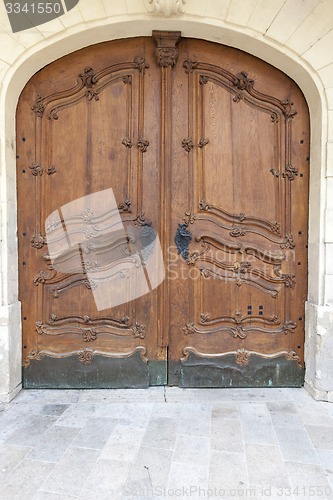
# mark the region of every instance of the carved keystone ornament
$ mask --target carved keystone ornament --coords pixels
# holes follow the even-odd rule
[[[168,17],[180,15],[184,12],[184,6],[187,0],[145,0],[145,6],[149,13],[153,15],[160,16]]]

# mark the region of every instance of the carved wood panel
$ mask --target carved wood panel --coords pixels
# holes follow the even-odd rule
[[[46,379],[47,362],[72,360],[74,370],[83,370],[79,366],[74,368],[77,359],[84,364],[89,364],[96,372],[94,386],[99,384],[100,359],[104,358],[110,361],[129,358],[139,351],[143,363],[147,365],[148,358],[165,362],[165,351],[158,345],[158,298],[156,290],[114,307],[99,310],[93,296],[93,287],[97,286],[99,262],[95,260],[97,252],[100,260],[112,257],[108,270],[110,281],[119,271],[119,258],[124,265],[123,280],[126,293],[126,267],[131,274],[137,263],[130,251],[130,245],[135,245],[145,227],[158,229],[160,225],[160,212],[158,208],[159,184],[150,181],[151,177],[156,177],[157,151],[159,136],[155,126],[155,110],[151,105],[151,99],[158,105],[160,97],[158,82],[159,69],[155,62],[154,46],[150,40],[141,39],[139,44],[135,41],[119,42],[92,47],[70,55],[46,67],[29,82],[21,97],[17,115],[18,194],[20,202],[19,224],[20,258],[20,292],[23,314],[23,363],[26,368],[26,385],[35,383],[29,379],[29,371],[40,365],[41,377]],[[69,203],[110,188],[112,188],[126,235],[125,241],[114,242],[114,237],[105,237],[106,220],[113,214],[105,212],[95,213],[86,207],[71,213],[70,221],[61,212]],[[65,247],[69,232],[62,229],[70,223],[80,241],[80,253],[74,245],[54,263],[47,244],[48,238]],[[117,383],[121,385],[121,366]],[[147,384],[145,371],[142,385]]]
[[[284,74],[252,56],[230,48],[196,40],[180,39],[180,33],[155,31],[153,37],[106,43],[79,51],[49,65],[32,78],[21,95],[17,115],[17,153],[20,298],[22,302],[23,334],[23,359],[27,386],[133,387],[167,383],[188,386],[299,385],[302,381],[304,330],[304,302],[306,297],[309,133],[308,113],[304,98],[295,84]],[[147,229],[159,234],[167,277],[159,287],[121,305],[98,311],[93,297],[98,282],[95,244],[102,260],[111,254],[133,269],[137,265],[129,250]],[[127,238],[115,241],[100,235],[109,208],[96,213],[85,206],[72,212],[70,223],[80,235],[80,253],[73,247],[54,263],[47,244],[53,238],[64,246],[67,220],[62,211],[71,201],[112,188]],[[109,276],[118,274],[117,265],[108,265]],[[166,352],[169,356],[169,374],[166,380]]]
[[[171,358],[169,377],[184,386],[283,385],[302,383],[304,324],[304,303],[306,296],[306,268],[308,163],[309,145],[307,108],[299,89],[283,74],[264,63],[239,51],[202,42],[183,40],[179,48],[179,63],[173,75],[178,84],[174,96],[173,178],[182,186],[181,192],[173,190],[172,219],[178,255],[178,277],[173,284],[174,311],[169,353]]]

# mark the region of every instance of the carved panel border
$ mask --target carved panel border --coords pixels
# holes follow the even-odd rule
[[[266,359],[273,359],[283,357],[289,360],[296,362],[300,368],[302,367],[301,363],[300,358],[295,351],[281,351],[267,354],[259,352],[254,351],[250,351],[242,348],[235,351],[231,351],[220,353],[213,353],[215,354],[201,352],[190,346],[183,349],[183,357],[179,359],[182,363],[186,362],[190,354],[192,353],[199,357],[213,359],[222,358],[230,355],[234,355],[237,364],[244,365],[248,364],[249,360],[251,356],[257,356]]]
[[[233,326],[221,325],[210,328],[203,328],[199,326],[194,323],[189,323],[182,328],[184,334],[188,336],[193,334],[200,335],[206,335],[219,334],[225,331],[231,333],[232,337],[236,338],[245,339],[249,333],[255,332],[259,332],[263,334],[267,334],[271,335],[276,334],[283,334],[287,335],[291,333],[296,329],[297,325],[293,321],[288,321],[283,324],[279,326],[272,328],[268,329],[258,325],[254,325],[250,327],[243,326],[239,324]],[[232,318],[228,318],[228,320],[232,320]]]
[[[33,350],[25,359],[24,366],[27,367],[29,366],[32,360],[39,361],[46,357],[56,358],[59,359],[77,356],[82,364],[91,364],[95,356],[101,356],[109,358],[123,358],[132,356],[134,353],[139,352],[142,360],[144,363],[148,363],[148,359],[146,356],[147,351],[145,347],[141,346],[137,346],[132,350],[128,352],[107,352],[99,350],[95,350],[87,348],[83,350],[77,350],[63,353],[53,352],[46,350]]]
[[[136,56],[133,62],[128,62],[116,64],[103,69],[96,74],[92,68],[85,68],[83,72],[78,75],[78,79],[76,85],[63,91],[44,97],[38,94],[36,102],[32,105],[31,109],[36,113],[37,117],[58,120],[58,111],[79,102],[85,97],[89,100],[99,100],[99,93],[115,81],[121,80],[126,84],[131,84],[132,75],[127,72],[138,70],[140,74],[144,74],[145,70],[148,66],[142,56]]]

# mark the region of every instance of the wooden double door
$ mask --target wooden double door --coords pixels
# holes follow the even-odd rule
[[[306,100],[294,82],[272,66],[236,49],[198,40],[181,38],[178,32],[154,32],[152,37],[113,41],[82,49],[50,64],[33,76],[21,94],[17,114],[17,153],[19,272],[23,333],[23,377],[25,387],[143,387],[166,384],[188,387],[298,386],[303,384],[304,308],[307,289],[307,231],[308,209],[309,124]],[[101,262],[115,281],[101,293],[102,307],[96,299]],[[145,285],[132,297],[133,279]],[[125,293],[129,300],[108,301]],[[149,269],[149,254],[156,255]],[[118,228],[119,239],[109,228]],[[134,267],[143,273],[131,276]]]

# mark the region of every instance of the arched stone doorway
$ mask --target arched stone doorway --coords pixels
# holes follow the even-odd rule
[[[15,215],[16,211],[15,180],[13,175],[15,159],[12,146],[15,140],[14,125],[14,112],[19,95],[25,83],[39,68],[70,51],[85,45],[112,38],[143,35],[148,36],[151,30],[161,25],[173,30],[181,29],[185,36],[199,36],[204,39],[226,43],[254,54],[286,72],[299,84],[307,99],[310,110],[311,128],[310,224],[309,230],[310,237],[309,254],[312,264],[309,275],[309,301],[306,325],[306,352],[307,370],[306,379],[309,387],[319,397],[326,397],[324,391],[330,390],[326,383],[319,383],[315,374],[318,362],[316,348],[317,310],[323,303],[323,260],[316,257],[323,255],[322,235],[324,210],[322,193],[324,169],[326,127],[325,120],[327,115],[321,83],[315,72],[308,68],[302,60],[292,52],[281,48],[273,43],[259,38],[245,30],[229,27],[216,21],[207,24],[188,17],[182,20],[170,19],[166,23],[133,16],[125,21],[116,19],[107,25],[90,26],[83,25],[72,33],[53,37],[53,42],[41,43],[25,53],[11,69],[6,76],[2,90],[2,105],[5,127],[3,131],[7,148],[2,150],[2,163],[6,170],[3,174],[7,176],[6,185],[3,189],[5,205],[11,217],[3,232],[3,241],[8,247],[2,250],[3,262],[6,263],[2,278],[4,299],[1,312],[4,335],[4,359],[1,367],[2,391],[4,397],[8,394],[14,395],[20,387],[21,374],[20,349],[20,314],[17,299]]]

